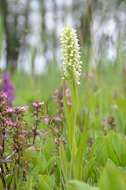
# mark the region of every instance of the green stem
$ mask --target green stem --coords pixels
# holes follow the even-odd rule
[[[63,90],[64,96],[63,95],[64,99],[64,110],[66,121],[67,127],[66,131],[68,143],[68,148],[69,146],[71,156],[70,167],[70,171],[69,169],[70,175],[69,173],[70,178],[73,178],[74,168],[77,150],[77,138],[76,140],[77,134],[77,121],[78,105],[78,95],[77,88],[75,84],[75,82],[70,83],[70,91],[71,93],[72,105],[70,109],[67,104],[66,91],[66,86],[64,81],[64,92]]]

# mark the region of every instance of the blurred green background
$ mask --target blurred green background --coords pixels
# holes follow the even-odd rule
[[[54,90],[61,85],[61,74],[60,69],[62,65],[62,57],[60,49],[60,35],[63,29],[67,25],[72,25],[72,27],[76,29],[81,47],[83,67],[83,74],[88,73],[97,73],[97,82],[101,83],[101,78],[99,82],[99,76],[104,74],[103,81],[108,82],[110,87],[115,74],[118,76],[115,80],[121,81],[122,71],[125,66],[126,37],[126,4],[125,0],[110,0],[106,1],[102,0],[68,0],[66,1],[60,0],[0,0],[0,58],[1,78],[3,72],[8,70],[11,74],[12,79],[16,89],[16,97],[15,104],[23,104],[34,99],[41,99],[46,100],[50,99]],[[109,77],[105,74],[110,73]]]

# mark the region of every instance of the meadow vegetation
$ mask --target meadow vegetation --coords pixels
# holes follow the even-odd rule
[[[15,87],[15,101],[10,106],[5,92],[0,91],[0,190],[126,190],[126,121],[125,117],[126,111],[126,68],[124,55],[119,56],[122,58],[117,59],[114,64],[109,63],[105,60],[98,63],[96,67],[92,68],[82,54],[80,57],[80,50],[76,33],[71,27],[66,27],[61,38],[61,47],[63,51],[63,67],[61,71],[53,64],[49,67],[42,76],[33,76],[18,72],[13,75],[12,80]]]

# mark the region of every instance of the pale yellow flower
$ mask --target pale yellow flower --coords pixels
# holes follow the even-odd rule
[[[61,44],[63,55],[63,78],[70,81],[74,81],[77,83],[75,84],[80,84],[81,65],[80,56],[80,49],[77,36],[75,30],[69,26],[65,28],[61,36]]]

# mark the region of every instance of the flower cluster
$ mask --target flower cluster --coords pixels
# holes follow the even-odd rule
[[[42,108],[42,106],[45,104],[42,102],[34,101],[36,102],[33,102],[32,106],[33,104],[33,111],[35,115],[40,112],[41,112]]]
[[[6,93],[2,91],[0,91],[0,175],[4,189],[17,189],[16,183],[17,184],[18,183],[17,179],[19,179],[19,175],[20,176],[25,179],[27,174],[27,170],[26,168],[30,166],[25,162],[25,152],[28,148],[33,147],[35,146],[36,138],[40,138],[42,134],[38,128],[39,123],[40,125],[42,115],[44,110],[44,103],[36,101],[32,104],[33,122],[32,124],[28,122],[25,116],[25,114],[28,110],[28,106],[21,106],[13,107],[12,105],[8,105],[8,98]],[[10,176],[8,175],[12,175],[14,180],[11,180],[9,184],[6,176]],[[57,121],[60,118],[56,118]]]
[[[13,107],[8,105],[8,101],[6,93],[1,91],[0,94],[0,126],[2,125],[4,127],[8,126],[15,127],[17,122],[17,117],[18,119],[21,118],[21,120],[23,116],[26,111],[27,111],[28,107],[26,106],[17,107]]]
[[[61,36],[61,44],[63,52],[63,78],[70,81],[74,81],[77,83],[75,84],[80,84],[81,65],[80,56],[80,50],[78,41],[76,33],[69,25],[68,27],[66,27]]]
[[[12,103],[15,97],[15,90],[13,84],[12,84],[9,72],[5,72],[3,75],[2,86],[2,90],[7,96],[8,105],[12,105]]]
[[[34,123],[32,130],[33,138],[33,144],[35,144],[35,141],[38,134],[37,129],[38,131],[38,127],[40,123],[40,120],[42,119],[40,119],[44,104],[45,103],[41,102],[35,101],[35,103],[34,101],[32,105],[33,109],[33,113]]]
[[[8,183],[6,182],[6,178],[9,172],[10,175],[10,173],[14,175],[12,170],[9,171],[8,168],[14,168],[10,166],[10,160],[12,164],[15,163],[15,166],[14,171],[18,170],[19,166],[22,161],[22,157],[24,149],[28,146],[28,135],[29,131],[27,130],[25,121],[24,120],[24,114],[27,110],[27,107],[23,106],[19,107],[13,107],[8,105],[8,101],[6,93],[1,91],[0,94],[0,160],[2,160],[2,161],[0,165],[0,171],[2,171],[1,175],[2,179],[2,184],[3,182],[4,189],[9,189],[8,187]]]
[[[59,88],[55,90],[53,95],[54,101],[55,101],[57,105],[58,111],[59,114],[63,114],[63,108],[64,110],[63,105],[63,88]],[[70,108],[72,106],[72,102],[70,89],[69,86],[66,86],[65,89],[65,93],[67,104]]]

